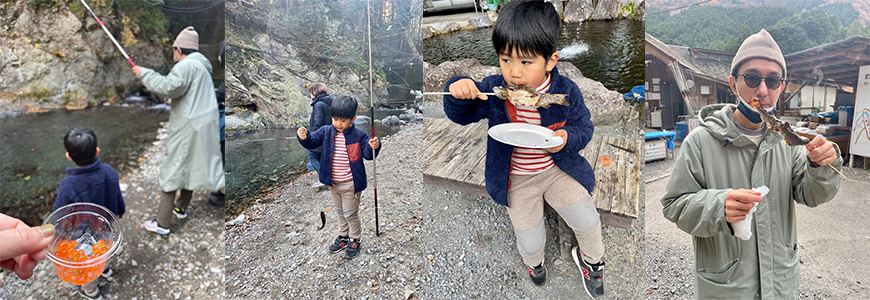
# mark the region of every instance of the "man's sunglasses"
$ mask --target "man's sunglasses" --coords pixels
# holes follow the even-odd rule
[[[735,74],[738,76],[743,76],[745,80],[745,84],[750,88],[757,88],[760,84],[762,80],[764,80],[768,89],[770,90],[774,90],[779,88],[784,79],[785,78],[773,76],[764,77],[754,74]]]

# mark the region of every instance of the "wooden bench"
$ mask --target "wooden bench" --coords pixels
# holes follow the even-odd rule
[[[484,175],[488,124],[486,120],[464,126],[456,124],[447,119],[426,118],[424,122],[426,127],[427,135],[423,142],[424,148],[422,155],[423,179],[425,184],[482,196],[489,197],[485,189],[485,180]],[[639,210],[639,182],[640,168],[644,163],[641,155],[644,141],[640,139],[627,139],[594,135],[585,149],[580,152],[594,168],[596,183],[593,193],[593,200],[601,216],[602,223],[620,228],[629,229],[632,221],[637,218]],[[605,166],[600,157],[605,157],[611,160],[610,166]],[[560,228],[565,223],[560,218]],[[631,149],[633,153],[622,149]]]

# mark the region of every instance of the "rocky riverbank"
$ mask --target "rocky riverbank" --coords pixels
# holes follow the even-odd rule
[[[178,220],[170,228],[174,232],[167,236],[161,236],[144,230],[140,224],[155,218],[159,196],[157,184],[159,167],[163,160],[166,132],[165,126],[157,134],[157,140],[138,160],[140,166],[127,174],[122,174],[121,185],[127,209],[121,221],[123,228],[123,249],[109,260],[109,267],[115,271],[111,279],[100,279],[100,289],[105,299],[224,299],[224,294],[224,213],[223,208],[208,205],[208,193],[201,191],[194,192],[186,220]],[[34,272],[34,276],[27,280],[21,280],[13,273],[4,270],[0,272],[3,284],[0,288],[0,299],[26,299],[30,300],[78,298],[74,285],[61,281],[55,273],[53,264],[48,259],[39,263]]]
[[[309,188],[317,177],[313,172],[276,190],[273,194],[261,199],[235,220],[228,220],[226,242],[227,291],[231,299],[287,299],[296,297],[334,299],[409,299],[419,291],[428,253],[422,240],[422,177],[420,169],[418,143],[420,135],[424,134],[421,123],[404,126],[398,133],[381,139],[383,148],[377,162],[378,210],[381,236],[375,237],[373,163],[365,161],[370,185],[362,194],[359,214],[362,222],[362,253],[356,259],[348,260],[341,254],[331,254],[326,250],[336,236],[337,225],[329,191]],[[320,210],[326,212],[327,224],[323,230],[318,231]]]

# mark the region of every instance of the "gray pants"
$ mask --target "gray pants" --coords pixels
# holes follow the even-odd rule
[[[176,191],[166,192],[161,192],[161,199],[158,207],[157,220],[159,226],[163,228],[168,228],[174,217],[172,212],[175,206],[186,210],[188,207],[191,200],[193,191],[182,189],[176,201]]]
[[[517,246],[525,264],[531,266],[536,266],[544,262],[544,250],[546,235],[543,216],[544,201],[554,208],[574,232],[580,253],[588,263],[599,263],[604,254],[604,248],[601,233],[601,228],[599,215],[587,190],[576,180],[556,166],[539,174],[524,176],[510,175],[511,185],[507,195],[508,205],[507,210],[517,237]]]
[[[339,235],[344,236],[348,236],[354,239],[361,239],[361,224],[358,213],[359,209],[359,202],[356,198],[354,192],[354,182],[351,180],[346,182],[334,182],[330,189],[331,195],[333,199],[334,209],[336,211],[339,227]]]

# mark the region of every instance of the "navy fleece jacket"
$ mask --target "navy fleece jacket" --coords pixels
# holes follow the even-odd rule
[[[367,181],[365,167],[362,158],[369,160],[373,160],[383,146],[382,144],[374,151],[368,143],[370,139],[368,135],[363,131],[358,129],[353,124],[343,131],[350,163],[351,173],[353,177],[354,187],[354,194],[363,190],[367,187]],[[331,174],[332,158],[335,144],[334,137],[338,130],[331,125],[321,127],[321,128],[313,132],[309,132],[306,140],[301,140],[297,134],[297,139],[301,145],[310,150],[321,146],[322,150],[320,155],[321,167],[319,174],[319,178],[320,182],[328,186],[332,186]]]
[[[68,204],[84,202],[97,204],[105,207],[117,216],[122,216],[125,212],[125,204],[119,184],[119,178],[118,174],[111,166],[104,164],[103,165],[98,157],[93,164],[83,167],[71,167],[65,169],[69,176],[63,179],[59,186],[56,200],[53,206],[53,211]]]
[[[550,154],[555,164],[561,169],[584,186],[590,193],[594,189],[595,181],[594,171],[588,161],[578,153],[584,149],[592,137],[594,130],[589,110],[585,105],[580,90],[572,80],[559,74],[556,67],[551,72],[552,81],[547,93],[556,94],[567,94],[568,106],[552,105],[548,108],[538,108],[541,118],[541,125],[555,131],[561,129],[567,130],[567,143],[561,151]],[[445,113],[451,121],[463,125],[479,121],[485,118],[489,118],[489,127],[510,122],[516,117],[516,107],[508,101],[490,95],[487,100],[460,100],[446,94],[443,101]],[[488,136],[485,176],[486,190],[494,201],[502,205],[507,205],[507,193],[510,187],[509,176],[513,146],[501,143]],[[492,75],[475,84],[480,92],[492,92],[494,86],[505,86],[506,83],[502,75]],[[448,87],[456,81],[467,77],[461,76],[452,78],[446,83],[445,92],[449,92]]]

